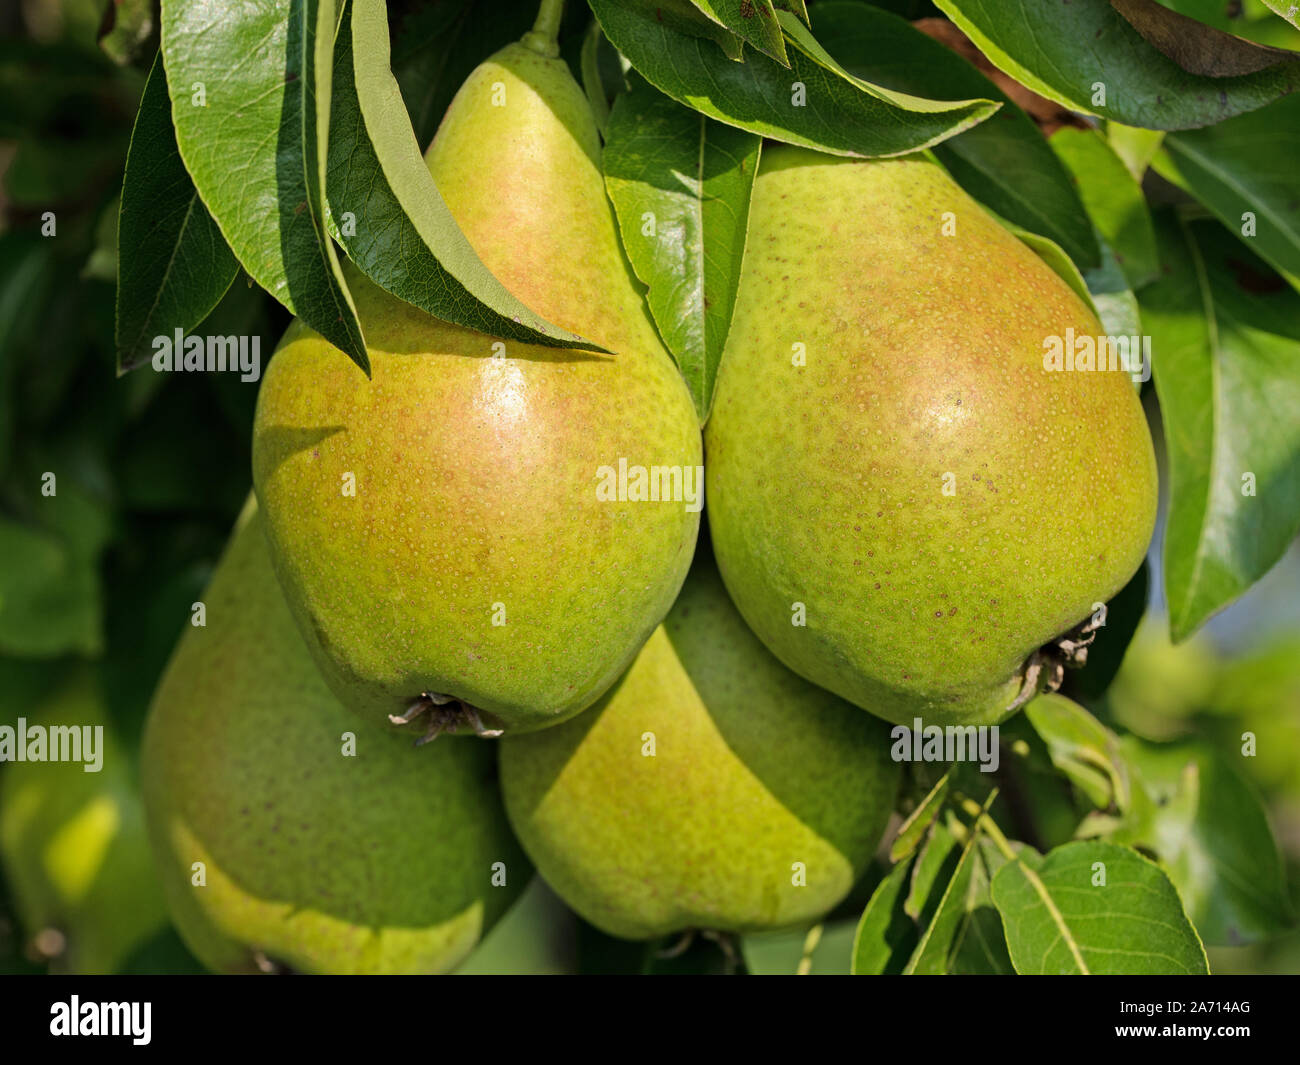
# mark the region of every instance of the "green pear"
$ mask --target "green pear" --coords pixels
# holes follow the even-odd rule
[[[588,712],[555,728],[502,741],[501,780],[508,814],[522,844],[546,880],[576,912],[603,931],[627,939],[645,939],[693,928],[742,933],[781,928],[815,920],[842,900],[871,857],[893,808],[900,767],[890,759],[886,726],[786,670],[749,631],[732,604],[703,547],[678,600],[618,685]]]
[[[527,883],[532,871],[509,832],[497,791],[493,745],[458,738],[419,752],[401,736],[356,727],[356,717],[340,705],[318,675],[275,582],[261,519],[248,507],[204,597],[205,625],[187,629],[159,685],[146,727],[141,767],[150,832],[172,915],[187,945],[202,962],[218,972],[289,971],[315,973],[438,973],[458,965]]]
[[[120,743],[109,720],[98,681],[89,670],[81,670],[23,718],[28,752],[37,729],[44,738],[42,758],[50,755],[52,728],[91,730],[92,746],[72,750],[82,761],[13,760],[0,771],[0,855],[33,953],[48,960],[51,971],[78,974],[114,973],[137,946],[167,925],[167,912],[149,848],[133,755]],[[18,720],[1,722],[14,730],[13,743],[18,743]],[[2,757],[17,759],[18,750],[5,750]]]
[[[706,438],[711,525],[720,571],[742,615],[770,650],[794,671],[890,722],[980,725],[1008,716],[1045,666],[1049,675],[1065,662],[1037,650],[1079,625],[1122,588],[1140,564],[1153,531],[1157,494],[1153,445],[1130,374],[1113,370],[1047,370],[1052,345],[1103,334],[1095,315],[1051,269],[971,200],[937,165],[919,158],[857,162],[782,146],[765,153],[754,189],[745,259]]]
[[[349,280],[369,347],[372,381],[301,322],[291,326],[269,366],[259,394],[253,445],[254,476],[278,573],[293,612],[329,684],[347,706],[377,722],[424,717],[428,733],[465,728],[527,730],[554,724],[591,704],[623,671],[670,606],[689,566],[700,515],[682,487],[671,501],[644,501],[614,482],[623,468],[690,476],[698,500],[702,441],[688,391],[654,331],[618,240],[599,165],[599,141],[589,105],[562,60],[513,44],[474,71],[453,101],[427,157],[438,187],[481,258],[523,301],[551,321],[608,348],[610,356],[502,341],[431,318],[351,273]]]

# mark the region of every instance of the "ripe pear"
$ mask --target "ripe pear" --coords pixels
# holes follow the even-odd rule
[[[190,949],[208,968],[228,972],[283,971],[315,973],[438,973],[459,964],[527,883],[532,871],[510,834],[497,793],[494,746],[471,739],[454,739],[420,752],[402,737],[362,728],[322,682],[294,624],[273,573],[261,520],[249,506],[205,594],[205,626],[188,628],[162,678],[149,713],[142,757],[144,793],[152,841],[175,922]]]
[[[167,911],[149,849],[133,754],[119,742],[108,716],[97,678],[88,669],[76,673],[33,711],[24,713],[28,754],[35,729],[68,728],[91,729],[92,747],[73,748],[82,761],[11,761],[0,771],[0,855],[33,954],[47,959],[52,972],[76,974],[115,973],[134,949],[168,924]],[[18,720],[0,722],[14,729],[17,743]],[[17,750],[4,752],[4,759],[17,758]],[[47,738],[43,757],[52,753]]]
[[[373,378],[368,382],[343,355],[299,322],[290,327],[268,368],[259,396],[253,443],[254,477],[277,569],[291,607],[327,681],[347,706],[378,722],[424,716],[428,729],[525,730],[551,725],[588,707],[621,673],[669,608],[690,564],[700,510],[681,492],[677,501],[608,498],[615,469],[661,467],[696,477],[702,457],[699,427],[687,389],[655,333],[619,243],[601,172],[599,139],[588,103],[563,62],[521,44],[509,46],[474,71],[456,96],[426,157],[437,185],[482,260],[519,298],[546,318],[605,347],[610,355],[505,342],[437,320],[350,273],[349,280],[367,340]]]
[[[720,571],[742,615],[771,651],[794,671],[890,722],[993,723],[1014,710],[1029,657],[1097,611],[1137,570],[1152,534],[1156,507],[1156,472],[1152,442],[1130,375],[1119,371],[1048,371],[1044,360],[1054,338],[1100,337],[1103,328],[1078,296],[1043,262],[971,200],[937,165],[919,158],[857,162],[781,146],[765,153],[753,194],[746,255],[706,438],[711,525]]]
[[[618,684],[588,712],[555,728],[502,741],[501,779],[508,815],[525,849],[551,887],[585,919],[610,935],[641,940],[694,928],[739,933],[781,928],[817,919],[844,898],[872,855],[891,811],[900,778],[885,725],[786,670],[745,627],[703,546],[677,602]]]

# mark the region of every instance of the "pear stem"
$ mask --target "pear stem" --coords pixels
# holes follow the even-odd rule
[[[564,8],[564,0],[542,0],[537,17],[532,30],[525,34],[521,41],[524,46],[549,58],[559,57],[558,36]]]

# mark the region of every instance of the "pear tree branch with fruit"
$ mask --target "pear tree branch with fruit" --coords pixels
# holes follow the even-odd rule
[[[163,0],[157,54],[134,53],[143,86],[125,167],[117,234],[117,389],[148,375],[209,371],[213,309],[250,292],[289,322],[257,381],[245,504],[205,593],[206,624],[186,627],[154,692],[139,748],[144,812],[170,919],[197,960],[216,972],[518,972],[541,938],[570,937],[577,971],[911,974],[1210,973],[1233,945],[1274,943],[1293,920],[1284,862],[1253,779],[1261,754],[1285,774],[1300,756],[1268,716],[1229,726],[1237,688],[1217,687],[1218,724],[1150,714],[1151,647],[1194,647],[1282,572],[1300,515],[1300,31],[1268,10],[1229,28],[1195,21],[1172,5],[796,2],[288,0],[234,6]]]

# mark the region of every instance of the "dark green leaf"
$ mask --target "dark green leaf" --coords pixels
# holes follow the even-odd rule
[[[789,66],[782,31],[774,10],[772,0],[692,0],[695,6],[710,18],[764,54],[776,60],[785,66]]]
[[[901,825],[890,851],[890,859],[896,862],[909,858],[917,849],[942,809],[949,789],[952,773],[951,767],[941,777]]]
[[[895,865],[886,878],[878,885],[861,917],[854,941],[852,971],[854,975],[900,974],[917,943],[918,935],[916,925],[903,908],[914,862],[906,859]]]
[[[272,3],[234,6],[209,0],[170,2],[163,9],[162,47],[180,153],[200,195],[234,253],[251,276],[296,315],[369,372],[364,340],[325,221],[325,170],[330,107],[333,41],[337,15],[334,0],[276,0]]]
[[[1057,242],[1082,268],[1098,262],[1098,248],[1082,204],[1069,175],[1032,120],[969,62],[896,16],[863,3],[831,2],[814,5],[812,28],[838,62],[851,73],[874,84],[913,94],[956,99],[977,97],[998,101],[1002,108],[985,121],[935,147],[936,157],[967,191],[1005,219]]]
[[[919,924],[922,929],[927,926],[938,906],[943,888],[952,876],[960,857],[961,844],[951,830],[942,821],[935,821],[932,826],[914,864],[907,896],[904,903],[904,912]]]
[[[674,99],[722,122],[763,135],[841,155],[881,156],[902,154],[928,147],[986,118],[998,105],[984,99],[949,103],[917,98],[866,84],[837,68],[803,26],[785,12],[779,15],[792,42],[789,70],[763,55],[749,55],[744,63],[731,63],[714,43],[678,32],[638,5],[627,7],[614,0],[591,0],[605,35],[648,81]]]
[[[621,0],[621,6],[631,9],[641,19],[651,18],[657,23],[661,24],[673,33],[711,41],[718,46],[727,58],[738,63],[743,59],[743,42],[734,34],[706,16],[694,5],[693,0]]]
[[[127,161],[118,226],[119,278],[117,292],[116,339],[119,374],[149,360],[154,336],[172,337],[175,328],[188,333],[205,318],[230,286],[240,266],[197,193],[178,152],[162,59],[158,56],[153,64],[138,113]]]
[[[1300,530],[1300,375],[1300,295],[1214,221],[1181,222],[1170,213],[1157,220],[1164,276],[1142,292],[1143,322],[1153,338],[1155,384],[1160,401],[1170,470],[1170,504],[1164,547],[1165,590],[1173,639],[1184,640],[1212,614],[1236,598],[1271,568]]]
[[[967,901],[965,919],[956,936],[950,957],[949,970],[952,974],[1014,975],[1014,969],[1008,952],[1001,919],[992,901],[991,884],[994,875],[1008,860],[988,839],[980,838],[977,844]]]
[[[1067,107],[1132,126],[1167,130],[1200,127],[1258,108],[1300,88],[1300,63],[1242,43],[1253,60],[1268,64],[1254,71],[1216,76],[1190,73],[1151,44],[1106,0],[1057,0],[1027,4],[1012,0],[934,0],[994,64],[1032,90]]]
[[[388,33],[383,0],[350,0],[348,24],[336,40],[336,68],[339,76],[333,107],[328,186],[332,225],[354,264],[384,288],[437,317],[492,335],[534,343],[599,350],[596,346],[546,321],[513,296],[480,261],[438,192],[401,106],[399,90],[388,66]]]
[[[616,101],[608,128],[604,159],[608,192],[614,205],[625,249],[638,278],[648,286],[647,302],[659,330],[678,363],[702,422],[707,418],[717,371],[733,313],[745,243],[750,199],[759,159],[760,137],[711,120],[669,99],[638,77],[630,90]]]
[[[932,892],[937,897],[930,916],[922,923],[919,943],[903,971],[908,975],[944,975],[950,968],[950,953],[967,917],[972,874],[977,861],[977,845],[980,837],[979,822],[969,830],[959,849],[958,858],[950,876],[934,885]],[[984,807],[985,813],[992,800],[991,794]]]
[[[1254,112],[1206,128],[1169,134],[1163,142],[1169,158],[1187,188],[1225,224],[1261,257],[1300,284],[1300,124],[1300,95],[1293,95]]]

